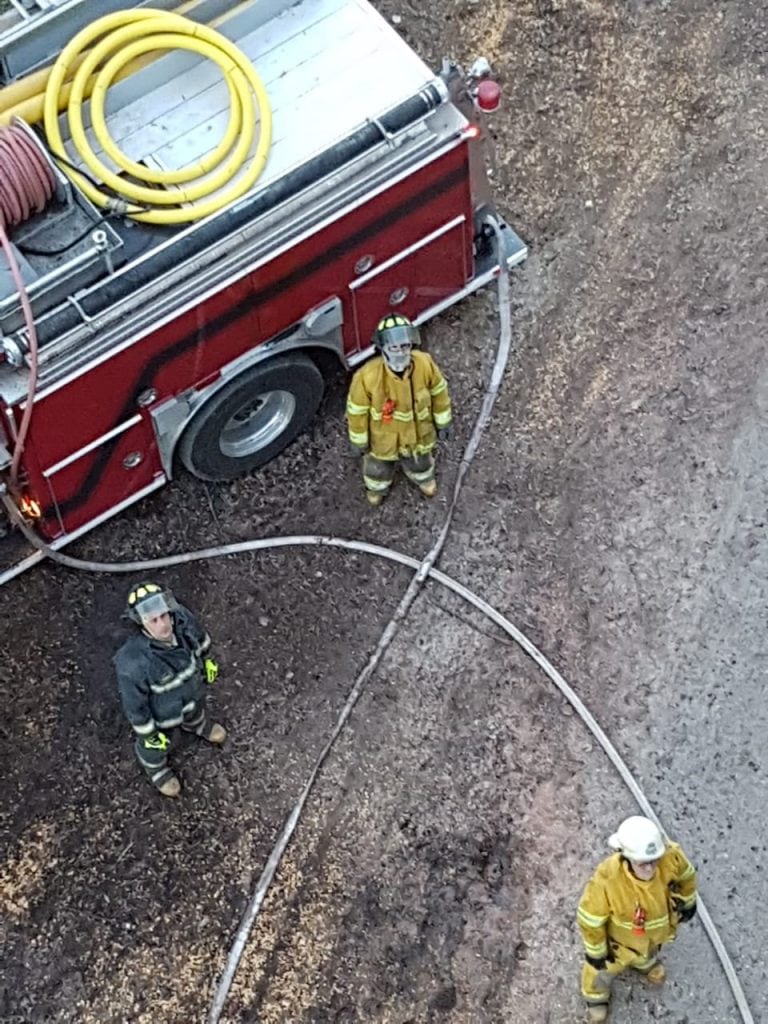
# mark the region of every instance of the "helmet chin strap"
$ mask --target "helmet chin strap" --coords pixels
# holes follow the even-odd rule
[[[403,353],[391,354],[384,347],[382,354],[385,361],[390,370],[397,374],[402,374],[407,370],[411,363],[411,351],[409,350],[407,354]]]

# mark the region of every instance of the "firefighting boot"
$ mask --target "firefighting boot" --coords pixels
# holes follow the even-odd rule
[[[423,495],[429,498],[434,497],[437,492],[437,483],[434,479],[418,486]]]
[[[590,1024],[600,1024],[608,1020],[609,1006],[605,1003],[594,1005],[588,1007],[589,1020]]]
[[[219,746],[223,745],[226,740],[227,734],[226,729],[219,723],[211,722],[213,723],[206,723],[205,727],[199,735],[208,742],[214,745]]]
[[[153,783],[157,789],[164,797],[175,798],[179,796],[181,789],[181,785],[177,776],[170,770],[165,770],[157,779],[153,779]]]
[[[370,505],[375,507],[381,505],[385,497],[385,493],[368,490],[366,492],[367,501]]]
[[[663,984],[666,978],[666,972],[663,963],[656,963],[647,973],[645,976],[650,985],[658,986]]]

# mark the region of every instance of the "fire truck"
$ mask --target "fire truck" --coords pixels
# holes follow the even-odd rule
[[[467,73],[448,59],[435,74],[367,0],[270,0],[128,3],[99,0],[98,15],[133,26],[124,53],[140,51],[151,26],[136,22],[145,7],[193,22],[223,37],[258,75],[255,113],[233,93],[231,77],[204,47],[166,38],[110,79],[107,95],[81,93],[78,130],[61,102],[37,118],[12,103],[18,84],[36,80],[92,22],[95,5],[87,0],[10,0],[12,8],[0,16],[0,122],[47,164],[51,193],[6,232],[17,274],[0,254],[0,484],[46,543],[59,548],[168,482],[181,468],[204,480],[229,480],[267,463],[307,427],[319,407],[329,363],[351,367],[370,355],[374,326],[387,311],[401,312],[420,325],[526,258],[526,246],[496,212],[489,187],[484,119],[498,104],[498,88],[482,58]],[[238,103],[253,135],[242,168],[262,149],[260,174],[252,183],[245,168],[217,191],[219,206],[193,213],[195,198],[186,186],[155,181],[198,164],[210,180],[206,160],[227,132]],[[163,194],[163,217],[152,219],[144,200],[118,199],[113,178],[135,186],[140,168],[150,177],[136,187]],[[19,550],[18,532],[8,530],[0,583],[35,562],[38,554]],[[84,137],[105,171],[92,170],[76,143]],[[123,165],[113,159],[111,142],[127,157]],[[234,131],[235,146],[242,142],[243,126]]]

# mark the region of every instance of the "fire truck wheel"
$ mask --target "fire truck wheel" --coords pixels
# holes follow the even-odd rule
[[[324,380],[316,364],[305,354],[295,353],[252,366],[241,373],[202,404],[184,431],[178,446],[178,453],[182,463],[191,473],[201,479],[215,481],[231,480],[268,462],[293,440],[311,422],[324,392]]]

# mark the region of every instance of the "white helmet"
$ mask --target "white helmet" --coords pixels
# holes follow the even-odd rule
[[[639,863],[646,863],[657,860],[662,856],[665,850],[665,842],[660,830],[654,822],[643,816],[632,816],[623,821],[616,832],[608,840],[610,846],[621,853],[630,860]]]

